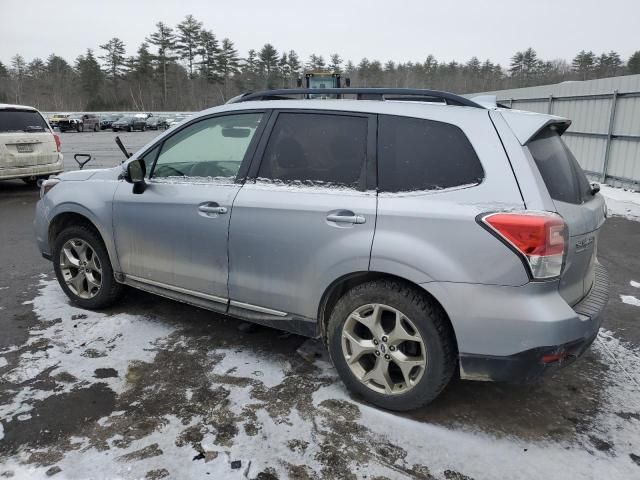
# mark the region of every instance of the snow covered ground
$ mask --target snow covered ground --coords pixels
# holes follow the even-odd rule
[[[605,198],[609,214],[612,215],[622,216],[631,220],[640,221],[640,192],[635,192],[602,184],[600,192]]]
[[[566,396],[555,396],[556,386],[524,392],[515,410],[541,410],[523,413],[545,426],[545,400],[554,411],[569,412],[565,406],[575,395],[589,397],[595,407],[567,417],[577,428],[568,430],[562,417],[535,435],[523,434],[503,407],[487,417],[494,425],[474,421],[484,414],[469,402],[456,423],[414,418],[378,410],[351,399],[319,345],[310,339],[301,346],[307,362],[291,348],[279,347],[280,338],[287,342],[288,335],[269,331],[269,339],[264,346],[251,346],[241,334],[215,336],[224,326],[214,323],[210,330],[188,330],[185,324],[142,315],[94,313],[71,307],[55,281],[42,278],[33,306],[40,323],[31,330],[29,344],[0,352],[0,380],[11,385],[10,394],[0,398],[0,477],[25,478],[124,478],[246,478],[266,480],[290,478],[343,478],[504,479],[535,478],[566,479],[639,479],[640,470],[640,352],[604,330],[587,358],[572,368],[583,368],[571,382],[581,385]],[[66,423],[56,423],[56,416],[76,423],[73,429],[60,435],[47,426],[50,422],[64,431]],[[81,412],[88,401],[102,405],[101,413]],[[494,390],[499,401],[507,402],[507,390]],[[468,391],[480,393],[486,384],[472,384]],[[530,395],[539,395],[543,401],[527,403]],[[35,439],[17,441],[29,431]],[[240,461],[239,468],[232,468],[232,461]]]

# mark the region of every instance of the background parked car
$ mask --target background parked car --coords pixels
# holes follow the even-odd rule
[[[146,126],[148,129],[155,130],[164,129],[168,128],[168,124],[166,119],[161,117],[149,117],[146,121]]]
[[[49,119],[49,123],[52,129],[58,127],[58,123],[62,120],[64,120],[68,118],[70,114],[66,113],[56,113]]]
[[[0,105],[0,179],[21,179],[27,183],[34,183],[41,178],[46,178],[50,175],[57,174],[63,171],[63,157],[60,151],[60,137],[54,133],[41,114],[33,107],[14,105]]]
[[[114,132],[119,131],[128,131],[130,132],[135,130],[146,131],[146,119],[132,116],[125,116],[116,121],[112,123],[112,127],[111,127]]]
[[[100,129],[103,130],[112,128],[112,124],[116,121],[121,118],[121,115],[105,115],[100,118]]]
[[[83,132],[84,130],[91,131],[89,130],[98,131],[99,129],[99,118],[97,115],[93,114],[74,113],[69,115],[64,118],[60,118],[57,122],[57,126],[60,130],[62,132],[73,130],[79,132]]]

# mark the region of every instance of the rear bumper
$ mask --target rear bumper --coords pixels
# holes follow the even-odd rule
[[[581,330],[575,339],[559,344],[537,347],[506,356],[498,356],[460,353],[460,369],[462,378],[476,380],[524,383],[534,381],[546,373],[563,367],[572,363],[584,353],[596,338],[602,321],[602,313],[608,301],[609,279],[605,268],[597,263],[595,270],[595,278],[594,283],[588,295],[572,308],[580,323],[590,327],[585,330]]]
[[[5,180],[36,177],[52,175],[60,173],[63,171],[63,157],[60,153],[58,160],[54,163],[23,167],[5,168],[0,168],[0,180]]]

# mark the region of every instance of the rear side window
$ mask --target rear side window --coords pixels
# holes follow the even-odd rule
[[[590,190],[590,185],[582,169],[573,155],[560,136],[555,127],[546,128],[526,144],[538,168],[552,199],[573,204],[580,204],[588,198]]]
[[[48,125],[39,113],[35,111],[25,110],[0,110],[0,133],[15,132],[42,132],[48,130]]]
[[[459,127],[450,124],[428,120],[394,116],[383,115],[379,117],[378,140],[378,186],[381,192],[401,192],[425,190],[435,190],[480,183],[484,176],[483,168],[474,150],[466,136]]]
[[[285,183],[300,182],[311,185],[316,184],[351,186],[355,187],[359,183],[364,171],[366,155],[367,128],[368,122],[366,117],[326,114],[280,113],[268,142],[258,174],[259,178],[277,180]]]

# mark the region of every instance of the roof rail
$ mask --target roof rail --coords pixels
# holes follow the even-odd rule
[[[299,88],[295,89],[280,89],[246,93],[231,99],[226,103],[236,103],[260,100],[289,100],[291,96],[328,95],[355,95],[357,100],[393,100],[443,102],[448,105],[465,106],[484,109],[485,107],[467,98],[452,93],[425,89],[383,88]]]

